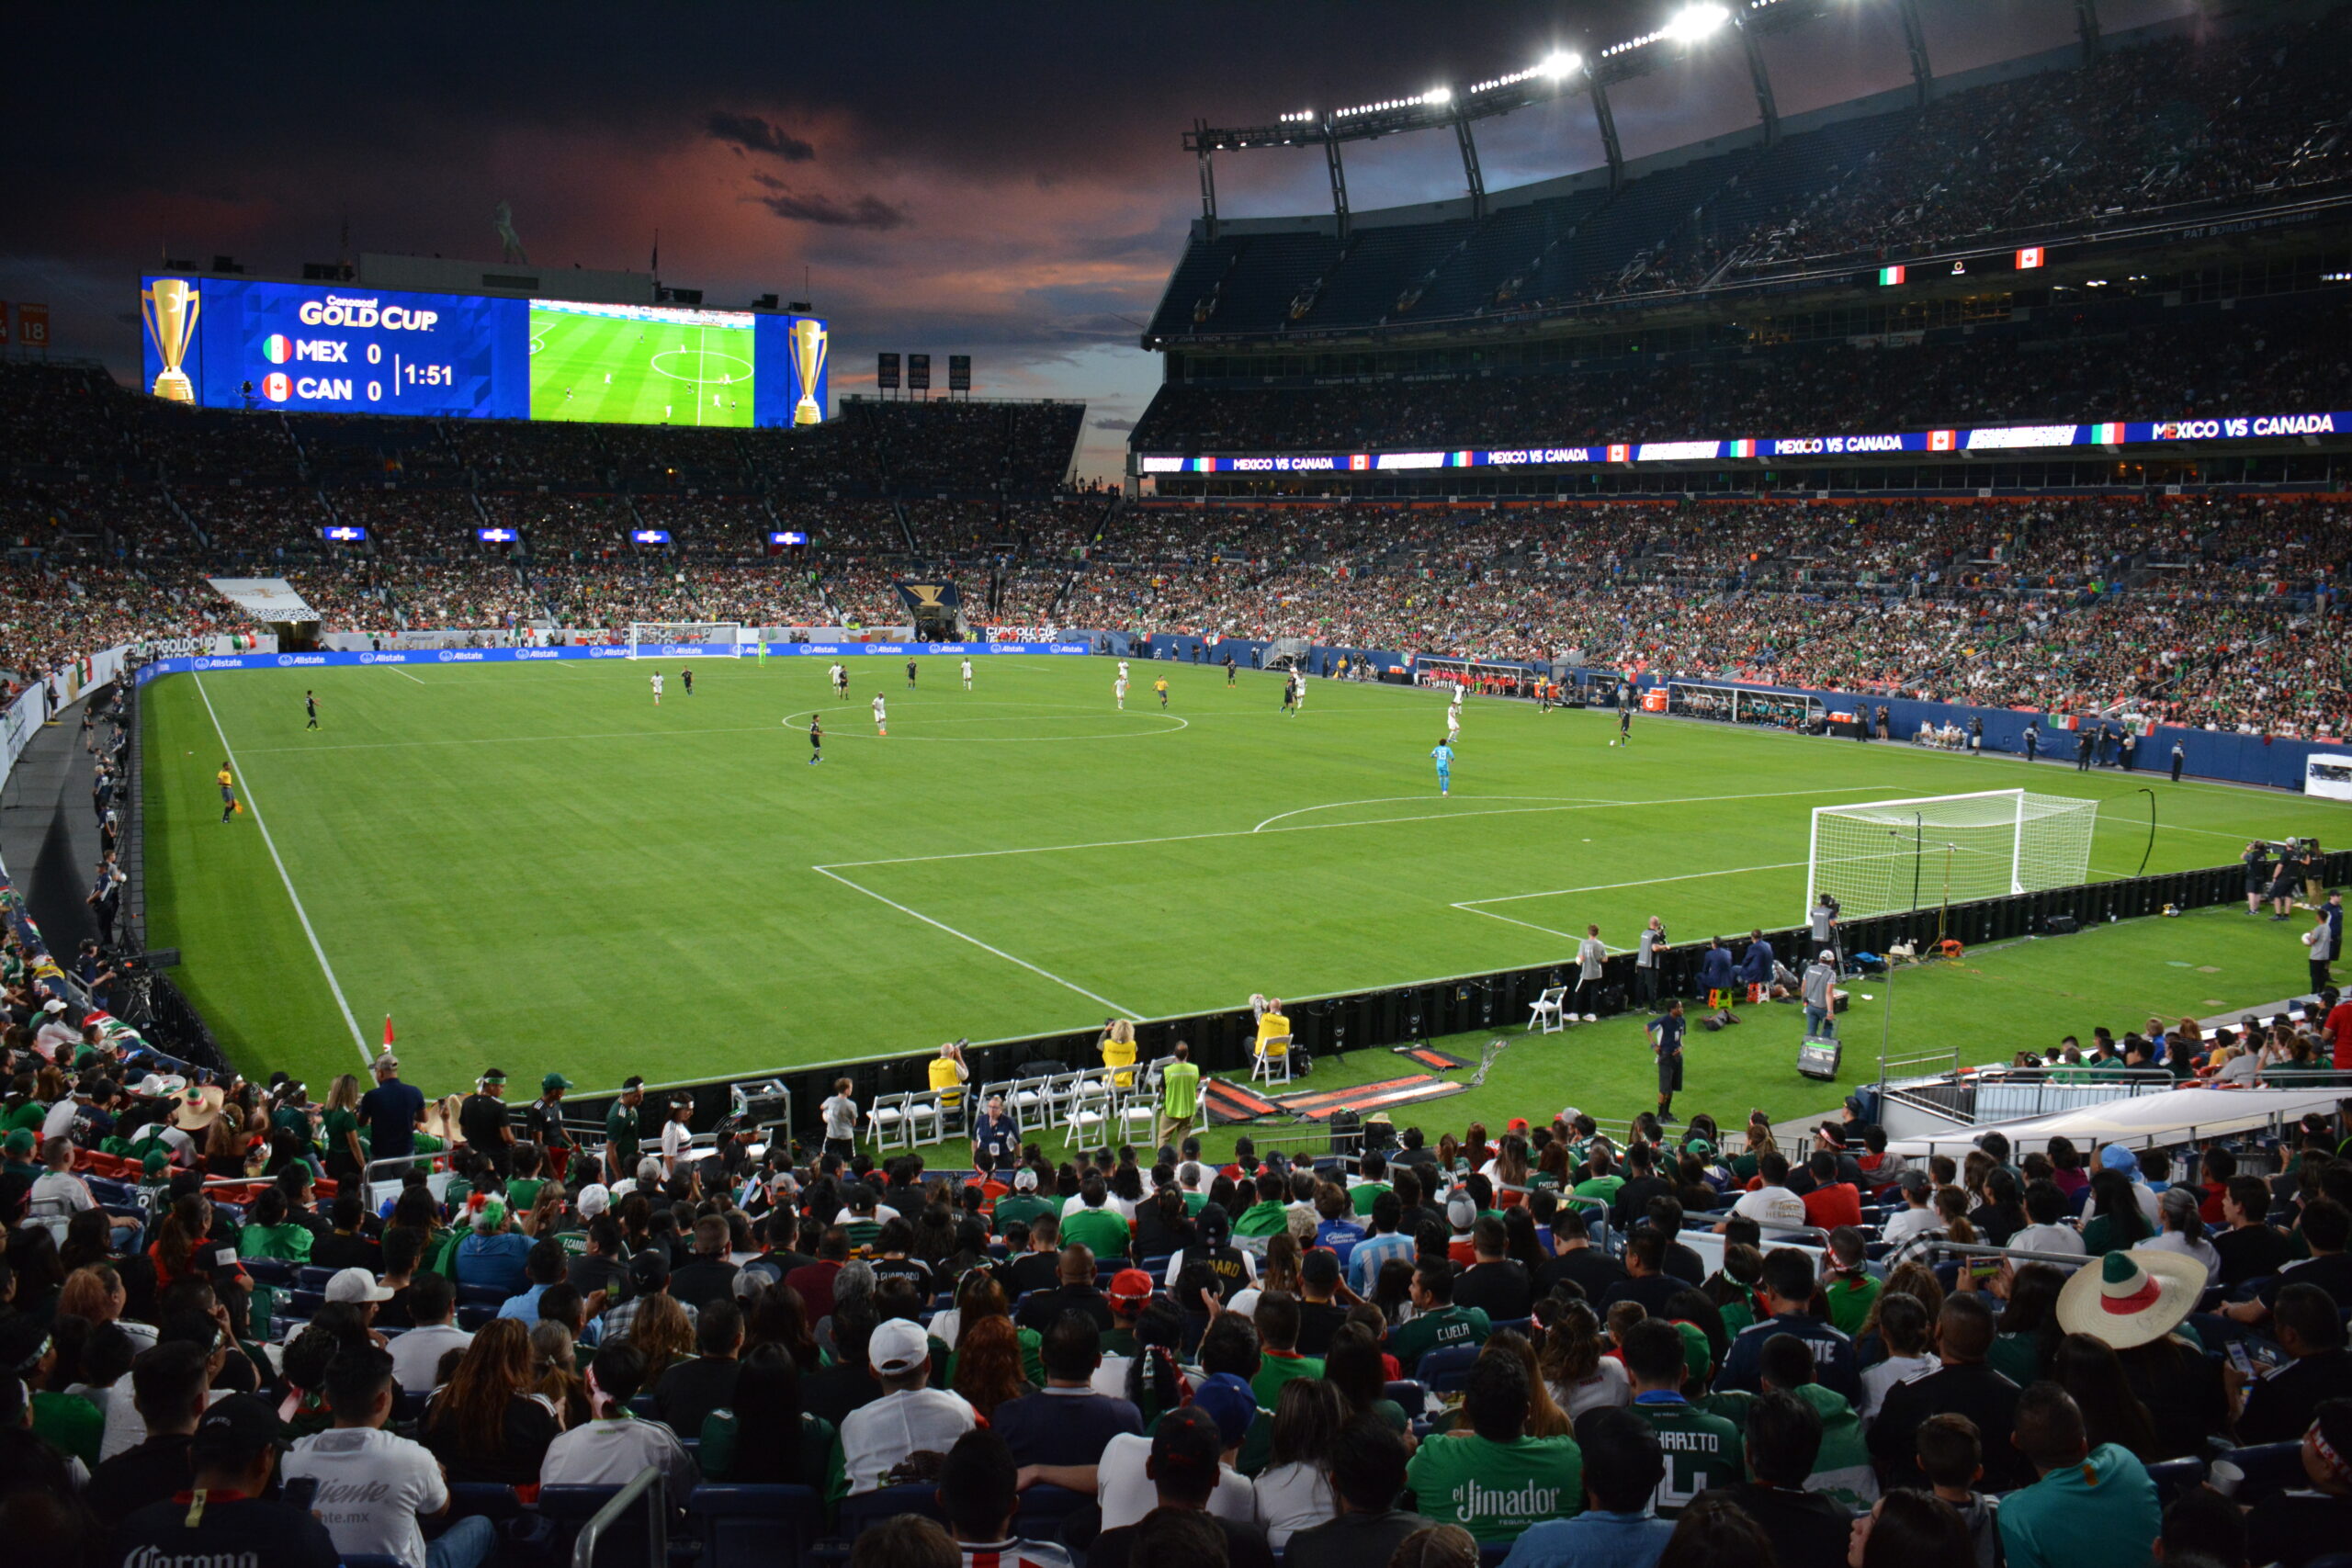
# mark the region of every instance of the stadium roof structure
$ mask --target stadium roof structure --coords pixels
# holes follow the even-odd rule
[[[1475,121],[1548,102],[1582,89],[1590,96],[1613,186],[1623,179],[1625,161],[1607,94],[1609,85],[1647,73],[1672,52],[1700,50],[1727,28],[1739,39],[1747,55],[1767,143],[1778,139],[1779,115],[1759,41],[1763,36],[1820,19],[1833,10],[1828,0],[1689,0],[1661,28],[1607,45],[1589,57],[1572,50],[1555,50],[1533,64],[1470,84],[1439,84],[1417,93],[1324,111],[1308,108],[1283,113],[1273,124],[1218,130],[1198,120],[1182,141],[1198,160],[1204,215],[1209,239],[1218,232],[1213,162],[1216,152],[1319,144],[1325,151],[1338,236],[1346,240],[1350,220],[1341,144],[1408,132],[1453,129],[1457,138],[1474,217],[1486,215],[1487,195],[1472,126]],[[1933,80],[1917,0],[1869,0],[1893,6],[1901,21],[1917,98],[1924,104]],[[2084,50],[2095,53],[2100,37],[2095,0],[2074,0]]]

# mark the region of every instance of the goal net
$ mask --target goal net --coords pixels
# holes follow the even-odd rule
[[[734,657],[741,639],[741,625],[735,622],[677,622],[659,623],[631,622],[628,628],[628,657],[633,660],[643,654],[660,656],[676,649],[705,656]]]
[[[1813,810],[1806,887],[1807,903],[1823,891],[1837,898],[1846,917],[1862,917],[2086,883],[2098,802],[2010,789],[1821,807]]]

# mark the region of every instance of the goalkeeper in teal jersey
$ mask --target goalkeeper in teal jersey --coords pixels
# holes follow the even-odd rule
[[[1453,749],[1448,741],[1442,739],[1430,754],[1435,761],[1442,796],[1450,795],[1450,772],[1454,754]]]

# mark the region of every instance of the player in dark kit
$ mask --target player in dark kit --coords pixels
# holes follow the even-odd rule
[[[319,729],[317,703],[313,692],[306,690],[305,696],[305,705],[307,716],[306,729]]]
[[[1227,682],[1229,689],[1235,685],[1236,663],[1233,655],[1229,652],[1225,655],[1222,662],[1227,675]]]
[[[1618,716],[1618,730],[1617,744],[1630,745],[1630,728],[1633,710],[1629,707],[1621,707]]]
[[[820,718],[812,716],[808,731],[812,752],[809,761],[810,765],[816,765],[821,762],[821,753],[822,735]]]
[[[1680,1000],[1672,1001],[1667,1012],[1653,1020],[1647,1027],[1657,1062],[1658,1097],[1657,1120],[1662,1122],[1677,1121],[1671,1111],[1672,1097],[1683,1083],[1683,1045],[1687,1026]]]
[[[916,689],[917,678],[917,662],[910,658],[906,664],[907,682],[907,687],[910,691]]]
[[[694,692],[694,680],[692,671],[690,668],[682,666],[681,672],[682,684],[686,694],[691,697]]]

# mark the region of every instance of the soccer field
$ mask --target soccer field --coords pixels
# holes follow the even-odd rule
[[[531,311],[531,419],[749,427],[753,420],[753,328],[677,324],[666,321],[584,314],[534,306]]]
[[[1679,942],[1797,919],[1813,806],[2026,784],[2025,764],[1674,721],[1637,719],[1631,748],[1608,748],[1613,716],[1472,699],[1448,799],[1438,798],[1428,752],[1442,731],[1443,697],[1422,690],[1311,681],[1303,715],[1281,714],[1275,676],[1139,661],[1125,712],[1114,709],[1108,660],[1007,656],[978,660],[977,691],[961,691],[954,658],[925,659],[911,694],[899,659],[853,659],[849,703],[831,701],[822,659],[698,661],[689,698],[676,660],[259,671],[173,676],[144,688],[149,942],[183,950],[177,978],[245,1069],[287,1069],[314,1084],[356,1066],[390,1012],[412,1081],[451,1088],[495,1064],[522,1082],[559,1067],[591,1092],[636,1071],[662,1083],[917,1050],[959,1035],[982,1040],[1240,1005],[1253,990],[1296,998],[1565,959],[1587,920],[1619,948],[1656,912]],[[2230,863],[2250,835],[2345,837],[2348,808],[2296,796],[2045,766],[2029,776],[2040,791],[2101,799],[2094,874],[2128,876],[2140,864],[2150,784],[2161,798],[2151,871]],[[222,827],[212,773],[231,758],[250,811]],[[2281,926],[2277,979],[2256,1002],[2300,989],[2302,954]],[[808,765],[810,714],[825,718],[825,761]],[[304,730],[303,689],[320,693],[322,728]],[[870,722],[875,694],[888,699],[888,738]],[[1148,688],[1163,673],[1172,687],[1165,712]],[[647,678],[669,677],[658,709]]]

